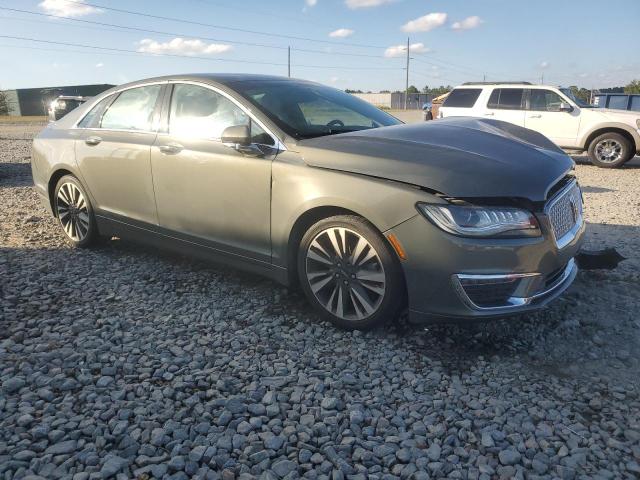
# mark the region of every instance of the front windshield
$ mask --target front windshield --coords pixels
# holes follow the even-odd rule
[[[263,112],[286,133],[297,139],[303,139],[399,124],[403,123],[372,105],[356,97],[336,89],[316,84],[290,81],[250,81],[236,83],[233,88]]]
[[[579,107],[584,108],[591,108],[594,107],[590,104],[582,100],[575,96],[572,90],[568,88],[560,88],[561,92],[564,94],[577,104]]]

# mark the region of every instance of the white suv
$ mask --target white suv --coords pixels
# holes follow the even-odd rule
[[[439,118],[454,116],[473,116],[501,120],[540,132],[562,148],[571,151],[587,151],[592,163],[598,166],[611,168],[621,166],[640,152],[640,112],[595,108],[575,98],[570,89],[522,83],[469,83],[455,88],[449,95],[439,110]]]

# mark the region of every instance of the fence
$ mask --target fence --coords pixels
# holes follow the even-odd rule
[[[356,93],[354,95],[370,103],[379,107],[394,109],[405,109],[405,93],[396,92],[394,93]],[[407,101],[407,109],[416,109],[420,110],[425,103],[431,101],[435,95],[419,93],[420,94],[409,94]]]

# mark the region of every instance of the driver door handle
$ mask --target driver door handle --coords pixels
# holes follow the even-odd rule
[[[175,154],[179,153],[184,148],[182,145],[175,143],[169,143],[171,144],[161,145],[158,147],[161,152],[168,155]]]
[[[493,112],[488,112],[483,115],[487,116],[493,116],[496,114]]]
[[[529,118],[541,118],[541,114],[533,114],[535,115],[530,115]]]
[[[100,137],[96,136],[90,136],[85,139],[85,143],[90,146],[95,146],[99,144],[102,140]]]

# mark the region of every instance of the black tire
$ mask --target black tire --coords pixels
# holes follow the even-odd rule
[[[71,175],[65,175],[58,180],[53,195],[53,207],[55,215],[66,239],[74,246],[80,248],[85,248],[94,244],[98,237],[98,231],[92,206],[84,188],[77,178]],[[64,199],[69,199],[69,205]],[[77,196],[78,191],[81,197]],[[69,218],[67,222],[64,221]]]
[[[301,240],[297,254],[297,269],[301,286],[310,302],[323,318],[340,328],[351,330],[367,330],[396,319],[406,305],[406,298],[404,278],[399,259],[385,238],[368,222],[361,217],[349,215],[339,215],[320,220],[308,229]],[[345,238],[338,250],[344,250],[344,256],[340,257],[331,249],[333,244],[328,242],[333,228],[342,229],[333,232],[344,232],[344,237],[333,237],[339,240]],[[307,255],[320,252],[316,247],[321,244],[325,245],[322,263]],[[359,249],[360,237],[368,244]],[[327,279],[329,283],[318,289],[318,285]],[[309,276],[321,279],[313,284]],[[337,307],[340,297],[344,308]],[[325,258],[331,258],[332,266],[327,263]],[[384,284],[375,282],[384,278]],[[359,301],[364,298],[371,303]],[[383,294],[373,290],[384,290]],[[315,249],[309,250],[313,243]],[[375,307],[368,311],[367,307]],[[322,273],[325,269],[328,273]]]
[[[588,153],[591,163],[602,168],[616,168],[620,167],[635,156],[635,151],[631,142],[622,135],[614,132],[608,132],[594,138],[589,145],[588,149]],[[612,145],[612,155],[611,159],[606,159],[606,143]]]

